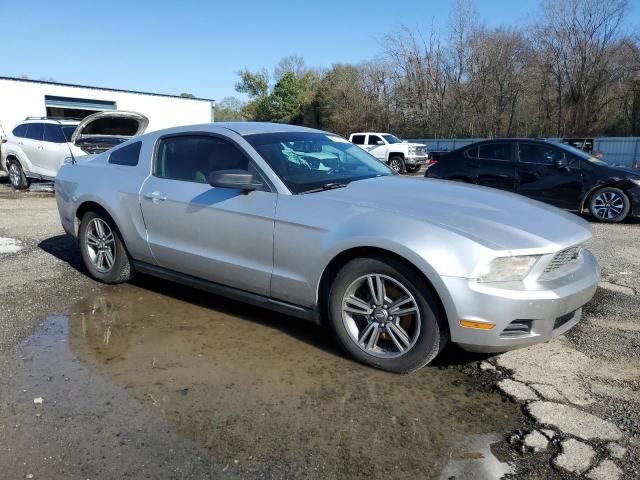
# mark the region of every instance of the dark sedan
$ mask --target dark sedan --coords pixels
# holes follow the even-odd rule
[[[565,209],[581,212],[587,210],[597,219],[604,222],[620,222],[630,215],[640,215],[640,170],[611,165],[569,145],[539,139],[500,139],[478,142],[447,153],[441,153],[430,160],[425,176],[477,184],[514,192]]]

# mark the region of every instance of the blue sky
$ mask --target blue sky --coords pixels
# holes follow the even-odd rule
[[[342,62],[358,63],[380,53],[382,36],[404,26],[428,31],[433,21],[437,28],[445,29],[453,0],[422,0],[366,1],[362,0],[284,1],[207,1],[185,0],[180,1],[112,0],[100,3],[72,0],[61,2],[22,0],[0,0],[4,40],[0,76],[27,75],[31,78],[51,77],[60,82],[176,94],[190,92],[197,96],[219,100],[235,93],[236,72],[244,67],[254,70],[266,67],[270,70],[282,56],[294,54],[303,56],[308,65],[325,66]],[[535,13],[538,0],[476,0],[476,7],[480,20],[488,26],[524,24]],[[640,25],[640,1],[633,0],[628,24],[637,29]]]

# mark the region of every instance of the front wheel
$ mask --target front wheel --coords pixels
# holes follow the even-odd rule
[[[605,187],[595,192],[591,197],[589,203],[589,209],[591,214],[599,221],[610,223],[617,223],[623,221],[628,215],[630,208],[630,202],[628,197],[625,192],[620,189],[613,187]]]
[[[125,282],[132,278],[134,273],[126,248],[114,223],[108,216],[100,212],[88,211],[82,218],[79,230],[79,242],[82,256],[85,266],[93,278],[104,283],[113,284]]]
[[[29,186],[29,180],[26,176],[20,164],[17,160],[9,160],[8,168],[8,172],[10,181],[13,187],[20,190],[27,189]]]
[[[392,259],[382,258],[359,258],[349,262],[338,273],[332,285],[329,296],[330,323],[341,346],[352,356],[360,362],[385,370],[398,373],[407,373],[420,368],[430,362],[442,350],[448,339],[445,319],[441,317],[437,303],[425,281],[415,272],[402,263]]]
[[[390,168],[396,172],[396,173],[401,174],[405,172],[405,164],[403,158],[399,156],[395,156],[390,158],[388,164]]]

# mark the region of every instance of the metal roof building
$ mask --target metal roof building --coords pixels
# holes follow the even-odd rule
[[[212,122],[214,100],[202,98],[189,98],[171,95],[111,88],[107,88],[7,77],[0,77],[0,135],[10,132],[18,122],[29,116],[48,116],[82,118],[95,112],[107,110],[129,110],[141,113],[149,118],[148,131],[183,125]]]

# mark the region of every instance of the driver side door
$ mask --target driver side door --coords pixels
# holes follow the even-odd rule
[[[154,155],[153,174],[146,179],[140,191],[140,201],[147,232],[149,246],[158,264],[164,268],[262,295],[269,295],[273,260],[273,241],[274,219],[277,195],[265,183],[259,170],[241,148],[222,136],[196,133],[163,136],[159,139]],[[212,187],[207,182],[210,172],[230,169],[249,170],[264,185],[263,189],[246,194],[238,189]]]
[[[546,144],[518,142],[518,177],[517,192],[528,197],[565,209],[577,209],[581,200],[582,184],[582,174],[579,161],[571,161],[562,150]],[[567,159],[567,166],[558,167],[555,162]]]
[[[383,139],[379,136],[370,134],[367,140],[367,151],[377,159],[382,162],[386,162],[386,150],[387,152],[386,144]]]

